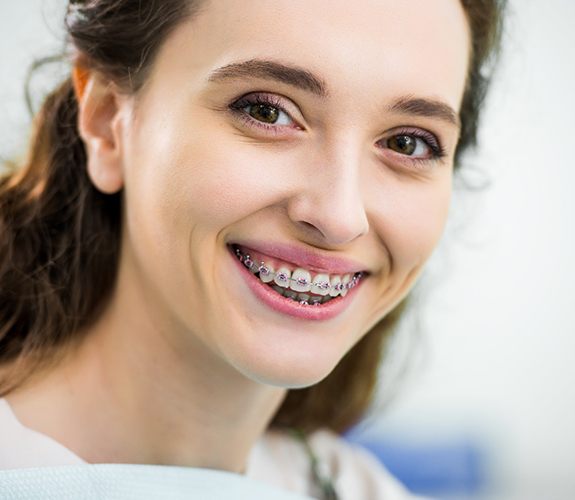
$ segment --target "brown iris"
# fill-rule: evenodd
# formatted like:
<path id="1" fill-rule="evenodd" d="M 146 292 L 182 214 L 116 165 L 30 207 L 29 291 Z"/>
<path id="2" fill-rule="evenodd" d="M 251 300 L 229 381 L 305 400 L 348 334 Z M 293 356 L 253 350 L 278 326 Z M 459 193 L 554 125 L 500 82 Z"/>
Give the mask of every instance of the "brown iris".
<path id="1" fill-rule="evenodd" d="M 249 114 L 254 118 L 259 121 L 266 123 L 275 123 L 279 117 L 279 113 L 278 109 L 274 107 L 267 104 L 256 104 L 250 106 Z"/>
<path id="2" fill-rule="evenodd" d="M 388 140 L 388 147 L 393 150 L 401 154 L 408 155 L 412 155 L 416 149 L 417 144 L 415 138 L 409 135 L 396 135 Z"/>

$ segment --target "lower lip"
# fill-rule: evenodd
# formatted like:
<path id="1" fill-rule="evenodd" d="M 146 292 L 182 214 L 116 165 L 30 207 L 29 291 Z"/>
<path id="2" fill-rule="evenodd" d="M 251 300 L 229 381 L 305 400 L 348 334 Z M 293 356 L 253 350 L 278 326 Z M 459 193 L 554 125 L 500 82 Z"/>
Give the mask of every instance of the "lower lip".
<path id="1" fill-rule="evenodd" d="M 247 284 L 253 293 L 265 304 L 272 309 L 280 313 L 294 317 L 309 320 L 328 320 L 335 317 L 344 311 L 350 304 L 366 277 L 365 275 L 354 288 L 349 289 L 345 297 L 339 296 L 325 303 L 318 306 L 314 305 L 303 305 L 287 297 L 283 297 L 262 282 L 241 263 L 231 248 L 229 253 Z"/>

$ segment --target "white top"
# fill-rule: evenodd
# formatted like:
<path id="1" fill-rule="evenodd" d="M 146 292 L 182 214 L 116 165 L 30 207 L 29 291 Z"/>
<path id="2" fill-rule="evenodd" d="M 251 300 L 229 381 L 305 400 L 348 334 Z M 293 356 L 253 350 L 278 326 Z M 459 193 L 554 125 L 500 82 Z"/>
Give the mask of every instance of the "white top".
<path id="1" fill-rule="evenodd" d="M 421 497 L 412 496 L 381 464 L 375 457 L 362 448 L 348 443 L 336 434 L 326 429 L 313 433 L 309 438 L 309 443 L 320 462 L 320 471 L 332 478 L 339 500 L 414 500 Z M 318 495 L 310 475 L 310 459 L 301 442 L 285 433 L 276 430 L 267 432 L 255 444 L 249 455 L 246 473 L 248 477 L 286 490 L 305 495 Z M 88 464 L 84 460 L 52 438 L 22 425 L 5 399 L 0 398 L 0 470 L 22 468 Z"/>

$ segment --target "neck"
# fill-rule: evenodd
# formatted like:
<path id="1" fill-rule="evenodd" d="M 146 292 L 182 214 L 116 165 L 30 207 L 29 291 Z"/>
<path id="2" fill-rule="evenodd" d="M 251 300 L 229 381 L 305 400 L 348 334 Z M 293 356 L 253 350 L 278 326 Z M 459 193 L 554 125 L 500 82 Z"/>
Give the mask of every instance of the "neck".
<path id="1" fill-rule="evenodd" d="M 85 333 L 84 340 L 70 358 L 41 380 L 12 393 L 7 397 L 17 416 L 24 425 L 50 436 L 90 463 L 145 463 L 209 468 L 241 473 L 245 471 L 250 450 L 265 430 L 286 394 L 285 389 L 263 385 L 249 379 L 217 357 L 199 342 L 191 342 L 188 331 L 185 346 L 177 343 L 178 336 L 170 334 L 169 329 L 159 328 L 153 318 L 142 314 L 142 309 L 116 295 L 100 320 Z"/>

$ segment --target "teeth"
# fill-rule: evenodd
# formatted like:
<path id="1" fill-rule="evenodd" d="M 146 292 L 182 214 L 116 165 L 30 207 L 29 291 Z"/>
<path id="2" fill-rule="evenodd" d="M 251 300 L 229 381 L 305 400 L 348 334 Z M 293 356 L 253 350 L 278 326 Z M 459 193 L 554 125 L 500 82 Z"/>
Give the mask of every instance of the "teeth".
<path id="1" fill-rule="evenodd" d="M 287 266 L 281 266 L 277 272 L 272 265 L 264 262 L 257 263 L 249 254 L 243 255 L 240 249 L 236 247 L 235 252 L 240 261 L 254 274 L 258 274 L 261 281 L 273 287 L 278 293 L 297 301 L 309 303 L 318 303 L 320 298 L 322 303 L 338 296 L 345 296 L 351 288 L 357 286 L 363 277 L 364 273 L 348 274 L 343 276 L 338 275 L 318 274 L 312 279 L 312 273 L 302 268 L 297 268 L 292 272 Z M 305 295 L 304 299 L 297 298 L 306 292 L 310 292 L 314 296 Z M 319 295 L 319 299 L 314 298 Z"/>
<path id="2" fill-rule="evenodd" d="M 274 278 L 274 282 L 279 286 L 284 288 L 288 288 L 290 283 L 291 274 L 290 270 L 285 267 L 280 267 L 280 268 L 276 273 Z"/>
<path id="3" fill-rule="evenodd" d="M 257 273 L 259 267 L 253 259 L 248 255 L 246 255 L 243 262 L 244 264 L 253 274 Z"/>
<path id="4" fill-rule="evenodd" d="M 329 295 L 332 297 L 337 297 L 340 293 L 339 284 L 340 286 L 341 281 L 341 277 L 337 275 L 336 276 L 332 276 L 330 280 L 330 284 Z"/>
<path id="5" fill-rule="evenodd" d="M 302 301 L 309 302 L 310 299 L 310 295 L 301 293 L 297 295 L 297 301 L 302 302 Z"/>
<path id="6" fill-rule="evenodd" d="M 264 264 L 262 263 L 259 267 L 259 278 L 262 282 L 266 283 L 270 283 L 274 280 L 275 272 L 274 267 L 269 264 Z"/>
<path id="7" fill-rule="evenodd" d="M 351 280 L 351 276 L 350 274 L 346 274 L 342 279 L 342 282 L 343 288 L 341 291 L 341 296 L 343 296 L 347 295 L 348 291 L 348 284 Z"/>
<path id="8" fill-rule="evenodd" d="M 311 292 L 318 295 L 325 296 L 329 294 L 330 288 L 330 280 L 329 275 L 325 274 L 319 274 L 315 276 L 311 289 Z"/>
<path id="9" fill-rule="evenodd" d="M 309 300 L 309 303 L 312 305 L 320 304 L 322 301 L 323 297 L 319 296 L 311 296 Z"/>
<path id="10" fill-rule="evenodd" d="M 311 276 L 309 272 L 300 268 L 295 269 L 291 276 L 291 281 L 290 288 L 297 292 L 307 292 L 311 290 Z"/>

